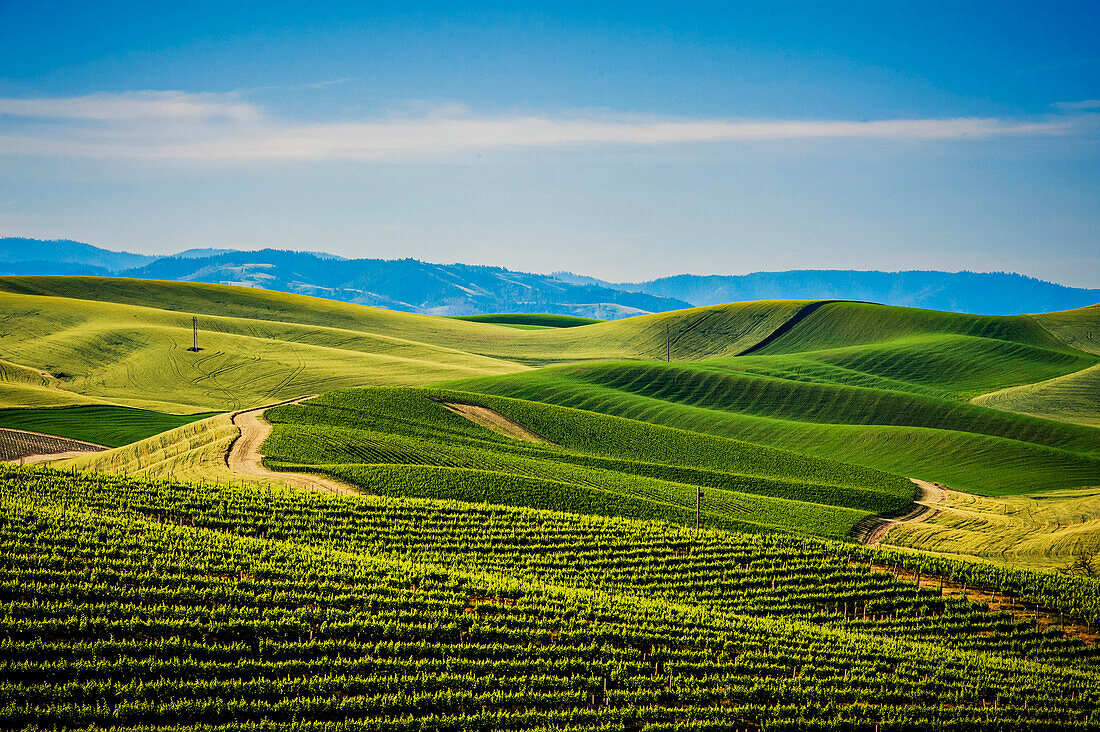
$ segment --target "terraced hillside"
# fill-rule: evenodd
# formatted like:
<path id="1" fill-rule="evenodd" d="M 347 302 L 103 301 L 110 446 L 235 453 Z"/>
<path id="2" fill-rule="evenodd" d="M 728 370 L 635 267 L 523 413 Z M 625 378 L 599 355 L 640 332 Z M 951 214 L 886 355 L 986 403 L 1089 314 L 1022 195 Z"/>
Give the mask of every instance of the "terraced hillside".
<path id="1" fill-rule="evenodd" d="M 831 730 L 1094 729 L 1100 694 L 1096 649 L 1026 616 L 986 610 L 981 604 L 868 567 L 871 550 L 811 539 L 692 531 L 662 524 L 442 501 L 349 497 L 0 468 L 0 590 L 6 610 L 0 673 L 0 726 L 131 730 L 321 728 L 335 730 L 396 729 L 632 730 L 805 729 Z M 933 566 L 1009 596 L 1016 609 L 1032 597 L 1083 621 L 1100 622 L 1096 583 L 913 558 L 926 574 Z"/>
<path id="2" fill-rule="evenodd" d="M 273 408 L 265 415 L 276 427 L 264 447 L 268 466 L 283 469 L 326 473 L 379 495 L 442 498 L 568 511 L 578 513 L 665 520 L 685 525 L 695 525 L 697 491 L 704 491 L 700 509 L 702 525 L 749 530 L 787 530 L 842 538 L 862 516 L 901 507 L 911 499 L 914 486 L 902 477 L 731 440 L 550 405 L 433 389 L 379 387 L 333 392 L 304 403 Z M 543 442 L 526 442 L 497 433 L 449 410 L 448 405 L 480 404 L 543 438 Z"/>

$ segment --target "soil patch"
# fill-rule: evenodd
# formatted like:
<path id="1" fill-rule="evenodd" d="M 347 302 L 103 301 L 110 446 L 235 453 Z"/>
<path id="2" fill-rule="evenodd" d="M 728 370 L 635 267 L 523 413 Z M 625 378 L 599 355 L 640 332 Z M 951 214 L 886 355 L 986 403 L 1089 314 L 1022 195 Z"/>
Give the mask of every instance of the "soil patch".
<path id="1" fill-rule="evenodd" d="M 946 489 L 941 484 L 909 478 L 916 485 L 913 501 L 901 510 L 889 513 L 866 517 L 855 524 L 849 532 L 849 536 L 868 546 L 877 546 L 892 528 L 903 523 L 917 523 L 931 520 L 943 511 L 935 505 L 945 502 L 947 495 Z"/>
<path id="2" fill-rule="evenodd" d="M 33 431 L 4 428 L 0 428 L 0 461 L 28 464 L 32 464 L 50 460 L 66 458 L 103 451 L 109 448 L 102 445 Z"/>
<path id="3" fill-rule="evenodd" d="M 481 426 L 507 437 L 533 443 L 556 444 L 496 411 L 486 407 L 455 402 L 441 401 L 442 405 L 450 411 L 463 417 Z"/>

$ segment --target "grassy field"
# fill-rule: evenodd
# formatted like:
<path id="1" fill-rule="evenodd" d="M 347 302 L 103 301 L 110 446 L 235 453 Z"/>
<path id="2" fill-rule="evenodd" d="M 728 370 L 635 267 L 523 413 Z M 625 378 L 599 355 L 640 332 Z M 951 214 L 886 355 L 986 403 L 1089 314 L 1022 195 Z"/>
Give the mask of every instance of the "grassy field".
<path id="1" fill-rule="evenodd" d="M 33 431 L 101 444 L 110 447 L 117 447 L 138 441 L 211 415 L 174 415 L 146 410 L 104 405 L 90 405 L 43 409 L 0 409 L 0 427 Z"/>
<path id="2" fill-rule="evenodd" d="M 745 356 L 664 363 L 618 362 L 554 367 L 499 377 L 452 382 L 454 388 L 547 402 L 764 444 L 947 484 L 958 489 L 991 494 L 1010 494 L 1092 485 L 1100 482 L 1100 431 L 1088 423 L 1096 403 L 1088 380 L 1098 356 L 1069 347 L 1032 316 L 1004 318 L 950 314 L 853 303 L 826 303 L 781 335 Z M 1064 390 L 1058 413 L 1082 424 L 1053 421 L 1041 415 L 1009 413 L 969 402 L 995 390 L 1040 388 L 1019 385 L 1063 382 L 1086 386 Z M 1077 328 L 1100 312 L 1094 308 L 1071 318 Z"/>
<path id="3" fill-rule="evenodd" d="M 1100 352 L 1091 339 L 1100 309 L 1010 319 L 968 316 L 850 303 L 747 303 L 566 327 L 435 318 L 240 288 L 88 278 L 0 278 L 0 406 L 0 417 L 52 432 L 70 428 L 128 445 L 59 463 L 64 470 L 0 466 L 1 728 L 151 730 L 271 729 L 294 725 L 339 729 L 822 730 L 1092 729 L 1100 702 L 1099 647 L 1100 581 L 1057 571 L 1100 546 L 1100 488 L 1100 451 L 1100 429 L 1091 425 Z M 321 392 L 320 397 L 266 411 L 275 428 L 263 447 L 269 467 L 328 474 L 363 487 L 365 494 L 332 497 L 231 474 L 224 457 L 237 432 L 229 414 L 197 415 Z M 855 521 L 908 505 L 914 490 L 906 475 L 1001 497 L 953 492 L 931 522 L 896 527 L 875 550 L 846 539 Z M 450 411 L 448 402 L 481 406 L 546 441 L 518 441 Z M 199 316 L 201 352 L 190 353 L 192 313 Z"/>
<path id="4" fill-rule="evenodd" d="M 521 400 L 507 405 L 538 403 L 581 410 L 571 429 L 592 434 L 593 443 L 578 449 L 590 462 L 619 428 L 599 421 L 605 415 L 737 442 L 740 466 L 697 465 L 684 450 L 672 458 L 645 457 L 645 439 L 614 455 L 615 465 L 536 459 L 465 443 L 413 468 L 392 468 L 406 459 L 386 458 L 365 473 L 363 458 L 318 435 L 327 464 L 366 484 L 388 464 L 389 483 L 418 481 L 415 491 L 533 504 L 571 492 L 579 510 L 605 512 L 617 501 L 628 516 L 649 516 L 654 510 L 691 520 L 695 486 L 737 492 L 712 519 L 835 533 L 858 512 L 880 505 L 849 481 L 823 480 L 851 494 L 844 500 L 816 497 L 808 503 L 838 507 L 835 516 L 765 502 L 801 500 L 787 488 L 807 484 L 797 473 L 763 474 L 751 454 L 798 453 L 803 461 L 850 464 L 896 481 L 908 475 L 987 495 L 1033 494 L 1100 484 L 1100 430 L 1096 425 L 1099 308 L 1010 318 L 944 313 L 849 302 L 764 302 L 732 304 L 590 324 L 556 316 L 501 315 L 461 319 L 422 316 L 255 289 L 100 278 L 0 277 L 0 359 L 0 406 L 122 405 L 180 414 L 228 410 L 351 386 L 444 384 L 455 389 Z M 502 474 L 532 482 L 494 495 Z M 199 316 L 201 352 L 190 353 L 192 313 Z M 139 443 L 158 466 L 166 446 Z M 132 452 L 117 463 L 139 471 L 142 461 Z M 639 474 L 639 464 L 665 463 L 661 471 Z M 182 457 L 174 462 L 218 468 L 212 462 Z M 401 444 L 393 455 L 417 454 L 418 447 Z M 361 435 L 342 432 L 340 439 L 357 446 Z M 542 419 L 536 408 L 519 421 Z M 304 463 L 321 457 L 295 452 Z M 672 462 L 685 472 L 669 478 Z M 751 491 L 737 480 L 757 480 Z"/>
<path id="5" fill-rule="evenodd" d="M 0 324 L 5 359 L 26 368 L 5 370 L 5 406 L 54 406 L 58 393 L 87 396 L 88 400 L 179 413 L 237 409 L 346 386 L 376 383 L 424 383 L 451 376 L 502 373 L 526 368 L 516 363 L 398 337 L 381 327 L 379 333 L 238 317 L 202 316 L 200 324 L 200 352 L 192 352 L 191 316 L 173 311 L 113 303 L 0 293 L 0 306 L 7 316 Z M 491 325 L 461 324 L 470 328 L 502 330 Z M 424 318 L 431 324 L 443 319 Z"/>
<path id="6" fill-rule="evenodd" d="M 547 402 L 767 445 L 858 464 L 898 474 L 946 483 L 958 489 L 1000 494 L 1089 485 L 1100 480 L 1100 458 L 1096 428 L 1068 425 L 900 392 L 819 384 L 715 371 L 703 364 L 604 364 L 596 366 L 552 368 L 505 377 L 455 382 L 453 388 Z"/>
<path id="7" fill-rule="evenodd" d="M 704 489 L 703 525 L 755 530 L 775 528 L 842 538 L 863 515 L 899 508 L 911 499 L 914 487 L 907 480 L 875 471 L 717 437 L 532 402 L 418 388 L 373 388 L 334 392 L 306 403 L 270 409 L 266 416 L 276 427 L 264 447 L 270 466 L 324 472 L 384 495 L 456 499 L 645 519 L 659 518 L 681 524 L 694 524 L 696 489 Z M 553 444 L 532 444 L 509 439 L 447 411 L 437 399 L 488 406 L 549 440 Z"/>
<path id="8" fill-rule="evenodd" d="M 91 455 L 58 461 L 55 466 L 62 468 L 156 479 L 167 479 L 231 483 L 255 483 L 259 482 L 229 471 L 224 456 L 238 433 L 228 413 L 211 417 L 207 417 L 118 448 Z"/>
<path id="9" fill-rule="evenodd" d="M 1065 375 L 1031 384 L 1009 388 L 981 395 L 971 400 L 973 404 L 1049 419 L 1096 427 L 1100 427 L 1100 364 Z"/>
<path id="10" fill-rule="evenodd" d="M 762 340 L 808 304 L 794 301 L 741 303 L 650 315 L 571 328 L 523 330 L 450 318 L 411 314 L 297 295 L 221 285 L 82 277 L 0 277 L 0 303 L 17 308 L 7 322 L 12 328 L 39 308 L 48 307 L 48 298 L 61 298 L 62 326 L 90 302 L 97 304 L 86 307 L 127 306 L 113 315 L 138 306 L 137 319 L 153 316 L 145 308 L 156 310 L 155 318 L 190 327 L 191 314 L 215 316 L 213 331 L 224 321 L 244 321 L 265 332 L 281 332 L 273 323 L 283 323 L 291 333 L 311 333 L 313 329 L 288 326 L 315 326 L 340 332 L 336 336 L 384 339 L 433 348 L 420 356 L 425 362 L 437 358 L 446 364 L 446 352 L 535 365 L 612 358 L 646 359 L 666 357 L 666 336 L 671 338 L 672 359 L 690 359 L 737 354 Z M 31 319 L 27 326 L 33 335 L 43 326 Z M 10 358 L 21 365 L 29 362 Z"/>
<path id="11" fill-rule="evenodd" d="M 1100 330 L 1096 327 L 1100 318 L 1100 303 L 1092 306 L 1069 311 L 1027 316 L 1060 340 L 1076 349 L 1094 354 L 1100 355 Z"/>
<path id="12" fill-rule="evenodd" d="M 1097 554 L 1097 569 L 1100 570 L 1100 487 L 1067 491 L 1058 491 L 1036 495 L 986 497 L 950 491 L 946 501 L 936 505 L 943 512 L 925 523 L 901 524 L 887 534 L 884 545 L 916 549 L 945 555 L 1055 571 L 1071 569 L 1078 557 Z"/>

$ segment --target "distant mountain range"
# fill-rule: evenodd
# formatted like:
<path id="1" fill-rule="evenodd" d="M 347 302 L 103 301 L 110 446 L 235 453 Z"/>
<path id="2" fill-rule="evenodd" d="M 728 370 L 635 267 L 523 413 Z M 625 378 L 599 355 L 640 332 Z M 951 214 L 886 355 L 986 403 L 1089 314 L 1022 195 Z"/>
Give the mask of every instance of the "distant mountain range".
<path id="1" fill-rule="evenodd" d="M 1100 289 L 1073 288 L 1017 274 L 922 271 L 890 272 L 839 270 L 807 270 L 728 276 L 677 275 L 641 283 L 613 283 L 564 271 L 548 275 L 511 271 L 504 268 L 458 264 L 434 264 L 413 260 L 345 259 L 332 254 L 275 250 L 242 251 L 219 249 L 192 249 L 165 257 L 110 251 L 79 242 L 0 237 L 0 275 L 91 275 L 222 283 L 311 295 L 399 310 L 440 315 L 464 315 L 495 312 L 523 312 L 565 314 L 609 319 L 718 303 L 772 299 L 849 299 L 948 311 L 1004 315 L 1072 309 L 1100 302 Z"/>

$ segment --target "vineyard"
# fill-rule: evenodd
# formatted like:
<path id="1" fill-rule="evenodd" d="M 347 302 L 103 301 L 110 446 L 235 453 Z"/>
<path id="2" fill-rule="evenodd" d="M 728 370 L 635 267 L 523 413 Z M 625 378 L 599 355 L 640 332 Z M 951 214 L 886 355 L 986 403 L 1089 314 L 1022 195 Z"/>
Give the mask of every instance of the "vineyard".
<path id="1" fill-rule="evenodd" d="M 348 497 L 9 468 L 0 471 L 0 586 L 4 609 L 0 659 L 0 727 L 129 729 L 586 729 L 621 730 L 818 729 L 857 730 L 1097 728 L 1100 682 L 1097 648 L 929 587 L 919 588 L 867 565 L 871 551 L 825 540 L 688 530 L 660 523 L 415 499 Z M 984 579 L 1022 602 L 1037 590 L 1078 609 L 1097 617 L 1095 584 L 1066 578 L 1056 590 L 1041 587 L 1041 575 L 993 573 Z"/>

